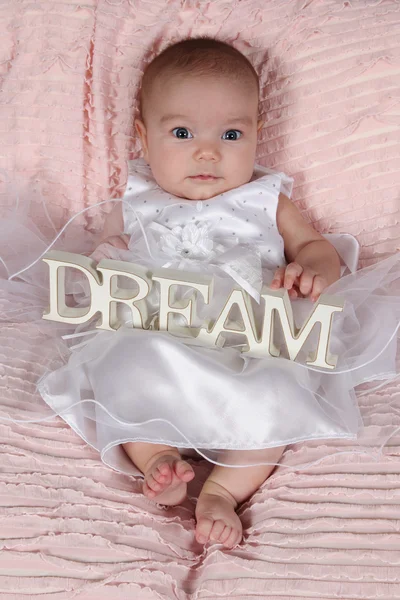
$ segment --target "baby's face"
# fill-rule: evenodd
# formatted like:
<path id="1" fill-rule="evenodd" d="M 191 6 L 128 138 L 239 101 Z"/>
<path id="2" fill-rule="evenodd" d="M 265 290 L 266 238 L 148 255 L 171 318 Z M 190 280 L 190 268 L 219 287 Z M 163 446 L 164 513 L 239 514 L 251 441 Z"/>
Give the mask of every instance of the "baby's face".
<path id="1" fill-rule="evenodd" d="M 140 119 L 136 120 L 136 127 L 141 139 L 144 157 L 150 166 L 157 184 L 166 191 L 179 197 L 194 200 L 205 200 L 246 183 L 250 181 L 254 167 L 258 130 L 263 122 L 257 123 L 258 99 L 256 86 L 224 77 L 218 78 L 175 75 L 167 81 L 155 83 L 146 104 L 146 126 Z"/>

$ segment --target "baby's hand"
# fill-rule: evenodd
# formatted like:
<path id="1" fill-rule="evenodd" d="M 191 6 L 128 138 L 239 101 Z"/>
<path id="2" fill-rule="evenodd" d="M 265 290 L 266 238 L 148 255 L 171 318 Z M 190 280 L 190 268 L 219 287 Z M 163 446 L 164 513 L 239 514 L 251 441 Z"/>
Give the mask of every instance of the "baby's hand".
<path id="1" fill-rule="evenodd" d="M 116 259 L 114 248 L 122 250 L 128 250 L 129 236 L 124 234 L 123 234 L 119 236 L 111 236 L 104 240 L 95 250 L 92 254 L 91 257 L 94 261 L 98 262 L 104 258 L 109 259 Z"/>
<path id="2" fill-rule="evenodd" d="M 108 237 L 103 243 L 108 243 L 112 246 L 116 248 L 123 249 L 127 249 L 128 247 L 129 240 L 129 236 L 125 234 L 120 234 L 122 235 L 116 235 Z"/>
<path id="3" fill-rule="evenodd" d="M 273 280 L 270 286 L 273 289 L 277 289 L 283 286 L 288 289 L 288 293 L 291 299 L 298 297 L 305 297 L 310 294 L 312 302 L 317 300 L 319 296 L 328 285 L 327 281 L 324 277 L 308 267 L 303 267 L 296 262 L 292 262 L 285 267 L 281 267 L 276 270 Z"/>

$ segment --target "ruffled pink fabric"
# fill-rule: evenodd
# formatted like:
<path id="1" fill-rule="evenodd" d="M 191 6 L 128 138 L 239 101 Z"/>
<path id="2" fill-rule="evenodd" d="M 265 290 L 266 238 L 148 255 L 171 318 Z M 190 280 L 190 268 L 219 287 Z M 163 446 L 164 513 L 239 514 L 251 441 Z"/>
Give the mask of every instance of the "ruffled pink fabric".
<path id="1" fill-rule="evenodd" d="M 320 231 L 353 233 L 362 246 L 360 266 L 366 266 L 400 250 L 400 109 L 400 4 L 395 1 L 314 1 L 256 0 L 199 2 L 192 0 L 13 0 L 0 6 L 1 151 L 0 164 L 19 184 L 22 199 L 40 191 L 57 228 L 79 209 L 122 194 L 127 177 L 126 160 L 140 153 L 133 127 L 139 81 L 146 62 L 169 43 L 191 35 L 211 34 L 234 45 L 251 59 L 261 77 L 261 113 L 266 122 L 261 133 L 257 161 L 295 177 L 294 200 L 307 219 Z M 309 600 L 399 598 L 400 432 L 392 437 L 382 456 L 376 451 L 376 460 L 354 453 L 352 443 L 330 444 L 311 442 L 291 446 L 281 462 L 291 465 L 321 459 L 320 464 L 298 474 L 280 466 L 265 484 L 239 511 L 246 531 L 241 547 L 229 553 L 216 544 L 203 548 L 194 541 L 194 500 L 210 468 L 205 462 L 195 463 L 196 479 L 189 486 L 189 497 L 183 506 L 165 509 L 148 502 L 140 493 L 139 482 L 103 467 L 98 454 L 77 437 L 61 419 L 37 425 L 0 423 L 0 593 L 8 600 L 42 597 L 49 600 L 82 599 L 196 600 L 223 597 Z M 28 331 L 29 325 L 2 322 L 0 330 L 0 354 L 16 353 L 12 369 L 0 368 L 0 399 L 10 412 L 29 411 L 41 359 L 39 331 Z M 365 446 L 376 447 L 376 439 L 400 424 L 400 386 L 396 381 L 358 399 L 366 426 L 361 438 Z M 100 231 L 108 207 L 80 218 L 89 231 Z M 16 347 L 17 331 L 24 327 L 30 345 Z M 330 459 L 329 455 L 337 445 L 350 452 Z M 9 202 L 2 184 L 1 205 Z"/>

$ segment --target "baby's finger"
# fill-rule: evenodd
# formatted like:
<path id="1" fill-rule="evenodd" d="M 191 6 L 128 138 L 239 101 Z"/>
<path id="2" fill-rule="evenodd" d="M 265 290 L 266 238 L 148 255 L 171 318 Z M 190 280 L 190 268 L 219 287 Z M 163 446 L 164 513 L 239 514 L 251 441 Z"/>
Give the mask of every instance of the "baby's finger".
<path id="1" fill-rule="evenodd" d="M 305 269 L 300 278 L 299 286 L 300 292 L 306 296 L 310 293 L 313 287 L 313 285 L 314 277 L 317 275 L 315 271 L 313 271 L 310 269 Z"/>
<path id="2" fill-rule="evenodd" d="M 289 289 L 294 285 L 295 279 L 301 275 L 303 271 L 303 267 L 296 262 L 292 262 L 287 265 L 284 278 L 284 288 Z"/>
<path id="3" fill-rule="evenodd" d="M 313 287 L 311 293 L 311 299 L 312 301 L 316 301 L 319 296 L 327 286 L 327 280 L 323 277 L 317 274 L 314 278 Z"/>
<path id="4" fill-rule="evenodd" d="M 129 240 L 129 236 L 127 236 L 123 234 L 124 235 L 118 236 L 113 236 L 109 237 L 106 241 L 116 248 L 121 249 L 127 249 L 128 244 Z"/>
<path id="5" fill-rule="evenodd" d="M 285 267 L 279 267 L 276 271 L 274 275 L 273 279 L 270 285 L 271 288 L 280 288 L 283 284 L 284 275 L 285 271 Z"/>

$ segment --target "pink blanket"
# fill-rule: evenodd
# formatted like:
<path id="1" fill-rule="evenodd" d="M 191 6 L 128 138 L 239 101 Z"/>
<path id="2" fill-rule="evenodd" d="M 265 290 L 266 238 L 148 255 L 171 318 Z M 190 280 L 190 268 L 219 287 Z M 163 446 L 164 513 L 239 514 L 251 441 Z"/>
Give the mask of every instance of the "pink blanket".
<path id="1" fill-rule="evenodd" d="M 0 4 L 0 93 L 1 137 L 0 167 L 12 173 L 28 196 L 39 186 L 58 227 L 75 211 L 123 192 L 126 179 L 126 159 L 136 157 L 140 148 L 132 129 L 139 79 L 148 60 L 172 41 L 204 33 L 232 43 L 251 59 L 261 77 L 261 112 L 266 122 L 258 149 L 258 163 L 284 171 L 295 178 L 294 202 L 319 232 L 350 232 L 362 245 L 360 267 L 394 254 L 400 247 L 400 3 L 395 0 L 314 1 L 256 0 L 14 0 Z M 88 599 L 193 600 L 221 598 L 287 600 L 400 598 L 400 530 L 400 428 L 380 456 L 376 438 L 400 425 L 399 380 L 358 396 L 365 424 L 359 444 L 310 442 L 289 447 L 275 473 L 239 511 L 246 531 L 241 547 L 230 552 L 215 544 L 202 548 L 194 542 L 194 499 L 210 467 L 203 462 L 194 462 L 196 475 L 185 504 L 175 508 L 158 508 L 141 495 L 139 482 L 103 467 L 98 454 L 73 433 L 60 418 L 37 425 L 0 423 L 0 595 L 5 600 L 42 597 L 48 600 Z M 0 366 L 0 404 L 29 408 L 40 358 L 40 338 L 32 331 L 29 346 L 15 347 L 17 324 L 7 323 L 0 328 L 0 355 L 15 352 L 15 364 L 6 371 Z M 81 221 L 91 232 L 101 230 L 105 215 L 99 208 L 95 215 Z M 298 473 L 284 467 L 318 459 L 320 463 Z M 338 444 L 349 453 L 329 457 Z M 365 446 L 377 450 L 368 457 L 358 452 Z M 3 185 L 1 200 L 7 203 Z"/>

